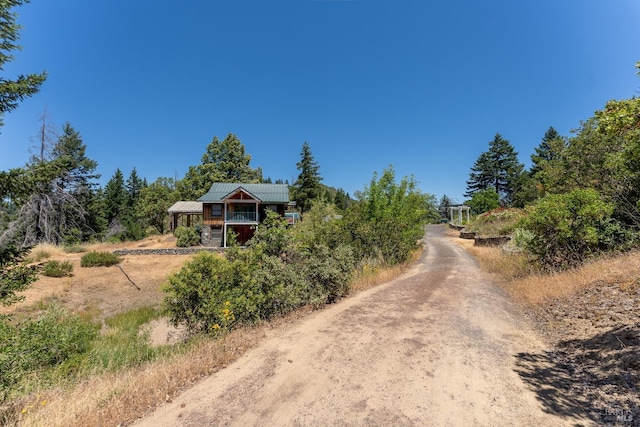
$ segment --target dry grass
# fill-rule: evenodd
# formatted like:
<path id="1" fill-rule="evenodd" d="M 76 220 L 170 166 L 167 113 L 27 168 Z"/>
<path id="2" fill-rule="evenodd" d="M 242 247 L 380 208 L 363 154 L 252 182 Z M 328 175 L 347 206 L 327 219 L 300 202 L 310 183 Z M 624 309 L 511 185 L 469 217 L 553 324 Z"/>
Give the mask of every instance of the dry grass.
<path id="1" fill-rule="evenodd" d="M 421 251 L 417 250 L 412 253 L 409 260 L 406 262 L 393 267 L 379 268 L 366 268 L 359 276 L 354 279 L 351 285 L 351 292 L 356 293 L 390 281 L 398 277 L 402 274 L 419 258 Z"/>
<path id="2" fill-rule="evenodd" d="M 40 390 L 11 405 L 16 425 L 41 426 L 64 426 L 129 425 L 163 403 L 171 401 L 174 397 L 203 378 L 227 366 L 270 333 L 289 326 L 310 313 L 313 309 L 304 307 L 284 317 L 255 327 L 235 330 L 220 339 L 202 338 L 182 347 L 176 347 L 176 352 L 158 361 L 133 369 L 111 374 L 97 375 L 72 386 L 61 386 L 55 389 Z M 354 294 L 391 280 L 401 275 L 420 254 L 418 250 L 406 264 L 389 269 L 373 269 L 355 280 L 352 289 Z M 149 258 L 137 257 L 139 262 Z"/>
<path id="3" fill-rule="evenodd" d="M 640 250 L 629 253 L 600 259 L 571 270 L 552 274 L 537 274 L 513 280 L 508 284 L 507 289 L 512 296 L 517 299 L 533 305 L 540 305 L 551 299 L 567 297 L 576 293 L 584 288 L 598 283 L 619 284 L 621 288 L 637 283 L 640 272 Z"/>
<path id="4" fill-rule="evenodd" d="M 453 231 L 448 234 L 460 245 L 469 251 L 477 260 L 484 270 L 492 274 L 498 283 L 502 285 L 512 298 L 519 302 L 535 306 L 539 306 L 552 299 L 570 296 L 595 283 L 619 283 L 622 287 L 637 282 L 640 275 L 640 251 L 635 251 L 625 254 L 606 257 L 590 262 L 582 266 L 569 270 L 550 274 L 541 272 L 533 267 L 525 255 L 519 254 L 506 253 L 501 248 L 477 247 L 473 245 L 473 240 L 458 239 L 458 232 Z"/>

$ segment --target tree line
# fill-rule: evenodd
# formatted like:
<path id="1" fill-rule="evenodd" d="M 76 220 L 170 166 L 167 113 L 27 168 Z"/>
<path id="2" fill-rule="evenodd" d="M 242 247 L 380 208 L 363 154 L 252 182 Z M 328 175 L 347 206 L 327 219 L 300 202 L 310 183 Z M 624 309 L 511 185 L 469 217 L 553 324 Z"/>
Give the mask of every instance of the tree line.
<path id="1" fill-rule="evenodd" d="M 610 100 L 591 117 L 581 123 L 570 137 L 562 136 L 552 126 L 547 130 L 531 156 L 531 167 L 527 170 L 517 157 L 517 153 L 509 141 L 498 134 L 489 143 L 488 150 L 480 154 L 472 167 L 467 183 L 466 202 L 477 215 L 498 208 L 523 208 L 524 217 L 516 226 L 523 247 L 546 267 L 561 268 L 578 264 L 591 256 L 606 252 L 625 250 L 640 246 L 640 109 L 640 98 L 634 97 L 625 100 Z M 635 67 L 640 76 L 640 61 Z"/>
<path id="2" fill-rule="evenodd" d="M 80 134 L 67 122 L 60 133 L 50 144 L 43 140 L 41 147 L 25 166 L 0 173 L 0 243 L 5 245 L 30 246 L 40 243 L 67 244 L 99 240 L 123 241 L 140 239 L 151 233 L 166 233 L 168 225 L 168 208 L 178 200 L 195 200 L 207 192 L 212 182 L 235 182 L 252 183 L 271 182 L 271 178 L 263 179 L 261 167 L 255 168 L 250 165 L 251 157 L 238 137 L 231 133 L 221 140 L 216 136 L 207 146 L 199 164 L 190 166 L 182 180 L 161 177 L 150 183 L 139 175 L 134 166 L 127 178 L 119 167 L 103 187 L 98 186 L 97 162 L 86 156 L 86 146 Z M 344 211 L 354 200 L 343 189 L 324 186 L 317 162 L 313 158 L 309 144 L 304 142 L 297 167 L 300 173 L 291 187 L 291 198 L 302 212 L 309 210 L 313 201 L 321 199 L 335 204 L 339 211 Z M 279 179 L 275 183 L 286 183 Z"/>

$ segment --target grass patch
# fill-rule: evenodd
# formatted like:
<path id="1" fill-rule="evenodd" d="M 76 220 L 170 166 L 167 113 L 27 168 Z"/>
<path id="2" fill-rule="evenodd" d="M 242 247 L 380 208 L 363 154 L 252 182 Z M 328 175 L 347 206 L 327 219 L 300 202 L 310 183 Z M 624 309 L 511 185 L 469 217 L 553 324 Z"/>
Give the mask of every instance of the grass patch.
<path id="1" fill-rule="evenodd" d="M 148 332 L 141 331 L 141 326 L 161 316 L 161 312 L 156 308 L 144 307 L 116 315 L 105 320 L 107 328 L 95 343 L 90 358 L 90 366 L 99 371 L 114 371 L 137 366 L 144 362 L 153 360 L 160 355 L 166 353 L 164 349 L 151 347 Z"/>
<path id="2" fill-rule="evenodd" d="M 73 271 L 73 265 L 67 261 L 62 262 L 53 260 L 46 263 L 42 269 L 42 275 L 49 277 L 54 277 L 59 278 L 64 277 L 71 276 Z"/>
<path id="3" fill-rule="evenodd" d="M 92 251 L 82 256 L 81 261 L 81 266 L 84 267 L 107 266 L 111 266 L 120 263 L 121 259 L 118 255 L 108 252 L 98 252 Z"/>

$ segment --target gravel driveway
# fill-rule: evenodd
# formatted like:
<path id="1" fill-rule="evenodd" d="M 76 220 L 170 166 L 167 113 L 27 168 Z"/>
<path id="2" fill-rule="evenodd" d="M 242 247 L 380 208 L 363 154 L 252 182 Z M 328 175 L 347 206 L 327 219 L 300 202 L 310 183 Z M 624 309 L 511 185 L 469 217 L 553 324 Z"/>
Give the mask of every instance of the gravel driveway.
<path id="1" fill-rule="evenodd" d="M 517 354 L 544 352 L 545 346 L 516 308 L 479 268 L 469 255 L 445 236 L 444 226 L 429 226 L 426 237 L 426 251 L 409 272 L 394 281 L 348 298 L 315 313 L 289 328 L 275 332 L 233 364 L 199 383 L 136 424 L 140 426 L 315 426 L 319 425 L 362 426 L 534 426 L 589 425 L 589 421 L 576 418 L 574 414 L 545 412 L 530 387 L 517 372 Z"/>

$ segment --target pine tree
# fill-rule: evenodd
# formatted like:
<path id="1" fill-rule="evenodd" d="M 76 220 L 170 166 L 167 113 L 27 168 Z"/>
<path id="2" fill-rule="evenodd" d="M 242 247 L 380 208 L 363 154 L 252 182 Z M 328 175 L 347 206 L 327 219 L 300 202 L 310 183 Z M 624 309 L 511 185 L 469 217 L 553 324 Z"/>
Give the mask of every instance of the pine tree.
<path id="1" fill-rule="evenodd" d="M 549 162 L 557 158 L 557 154 L 553 148 L 552 145 L 555 140 L 562 138 L 558 132 L 551 126 L 546 132 L 539 145 L 539 146 L 534 149 L 536 151 L 531 156 L 532 166 L 530 170 L 531 174 L 534 175 L 541 170 L 541 162 Z"/>
<path id="2" fill-rule="evenodd" d="M 499 195 L 502 203 L 508 205 L 512 202 L 517 186 L 517 182 L 520 175 L 523 171 L 524 167 L 518 160 L 516 151 L 509 141 L 503 138 L 499 133 L 494 138 L 489 144 L 489 149 L 480 155 L 473 167 L 467 185 L 466 197 L 471 197 L 476 193 L 493 187 Z"/>
<path id="3" fill-rule="evenodd" d="M 78 238 L 88 231 L 87 220 L 88 213 L 85 202 L 88 193 L 92 192 L 95 185 L 94 180 L 100 176 L 94 173 L 98 163 L 86 156 L 86 147 L 79 134 L 67 122 L 60 137 L 46 157 L 37 156 L 32 158 L 32 163 L 27 166 L 22 183 L 29 195 L 19 212 L 15 221 L 11 223 L 0 240 L 16 241 L 22 240 L 21 245 L 31 245 L 43 242 L 57 244 L 62 243 L 70 234 Z"/>
<path id="4" fill-rule="evenodd" d="M 311 207 L 311 202 L 321 196 L 322 188 L 320 184 L 322 180 L 319 174 L 319 167 L 312 154 L 309 144 L 305 141 L 302 148 L 301 159 L 297 164 L 297 169 L 301 172 L 293 185 L 293 197 L 301 211 L 308 211 Z"/>
<path id="5" fill-rule="evenodd" d="M 136 204 L 139 200 L 141 191 L 145 186 L 144 181 L 138 176 L 136 168 L 134 167 L 131 172 L 129 177 L 126 182 L 127 200 L 127 205 L 128 213 L 132 215 Z"/>
<path id="6" fill-rule="evenodd" d="M 19 75 L 14 81 L 0 76 L 0 126 L 3 124 L 2 116 L 18 107 L 18 103 L 38 92 L 42 84 L 46 79 L 46 72 L 38 74 Z M 17 43 L 21 26 L 16 23 L 17 14 L 11 11 L 12 8 L 28 3 L 28 0 L 5 0 L 0 5 L 0 70 L 5 70 L 5 64 L 15 59 L 11 52 L 22 49 Z"/>
<path id="7" fill-rule="evenodd" d="M 117 218 L 123 221 L 123 217 L 126 211 L 127 195 L 124 181 L 124 177 L 120 169 L 118 168 L 110 180 L 106 184 L 104 192 L 106 218 L 109 225 Z"/>
<path id="8" fill-rule="evenodd" d="M 438 210 L 442 218 L 448 218 L 449 216 L 449 207 L 453 205 L 453 203 L 451 199 L 445 194 L 441 197 L 441 198 L 439 202 Z"/>

